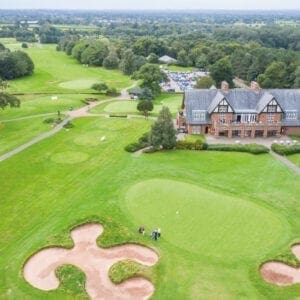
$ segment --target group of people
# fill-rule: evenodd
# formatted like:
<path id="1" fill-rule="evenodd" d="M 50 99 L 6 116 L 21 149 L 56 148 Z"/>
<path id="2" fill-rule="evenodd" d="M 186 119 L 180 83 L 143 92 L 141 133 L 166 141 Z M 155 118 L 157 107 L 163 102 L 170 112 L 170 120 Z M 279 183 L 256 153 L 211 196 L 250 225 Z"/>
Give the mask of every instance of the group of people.
<path id="1" fill-rule="evenodd" d="M 161 229 L 159 228 L 155 229 L 151 232 L 151 234 L 150 235 L 151 239 L 158 240 L 161 236 Z M 144 235 L 146 232 L 145 227 L 141 226 L 142 227 L 139 227 L 138 231 L 139 233 Z"/>

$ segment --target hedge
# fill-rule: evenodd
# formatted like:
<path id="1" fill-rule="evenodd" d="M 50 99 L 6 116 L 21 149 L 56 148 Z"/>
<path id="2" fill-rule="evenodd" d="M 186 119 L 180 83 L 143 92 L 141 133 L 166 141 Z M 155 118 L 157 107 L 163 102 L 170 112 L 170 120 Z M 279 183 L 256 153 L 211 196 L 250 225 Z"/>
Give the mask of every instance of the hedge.
<path id="1" fill-rule="evenodd" d="M 272 144 L 271 149 L 276 153 L 283 156 L 295 154 L 300 153 L 300 144 L 293 145 L 289 146 L 277 144 Z"/>
<path id="2" fill-rule="evenodd" d="M 216 144 L 208 145 L 207 150 L 212 151 L 220 151 L 239 152 L 245 152 L 253 154 L 259 154 L 268 153 L 270 150 L 265 146 L 253 143 L 251 144 Z"/>

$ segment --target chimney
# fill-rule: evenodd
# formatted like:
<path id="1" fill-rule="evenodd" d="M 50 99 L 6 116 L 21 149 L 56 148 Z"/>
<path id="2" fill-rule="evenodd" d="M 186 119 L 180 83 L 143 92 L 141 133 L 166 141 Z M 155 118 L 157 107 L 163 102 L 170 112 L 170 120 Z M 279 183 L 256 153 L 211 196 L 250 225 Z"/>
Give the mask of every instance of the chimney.
<path id="1" fill-rule="evenodd" d="M 224 81 L 222 81 L 221 85 L 221 89 L 224 91 L 228 91 L 229 90 L 229 86 L 228 82 Z"/>
<path id="2" fill-rule="evenodd" d="M 251 81 L 251 83 L 250 87 L 252 90 L 259 91 L 260 87 L 258 83 L 255 81 Z"/>

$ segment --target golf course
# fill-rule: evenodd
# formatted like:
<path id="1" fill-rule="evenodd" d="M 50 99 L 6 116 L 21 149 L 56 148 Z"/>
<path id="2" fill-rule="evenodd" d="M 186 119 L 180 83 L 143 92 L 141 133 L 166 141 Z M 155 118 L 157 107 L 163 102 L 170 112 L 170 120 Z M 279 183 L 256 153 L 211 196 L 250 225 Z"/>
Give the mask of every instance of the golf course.
<path id="1" fill-rule="evenodd" d="M 279 261 L 296 268 L 300 268 L 300 262 L 291 251 L 292 246 L 300 243 L 300 177 L 280 161 L 269 154 L 253 155 L 248 153 L 174 150 L 151 153 L 129 153 L 124 150 L 125 146 L 138 140 L 151 126 L 163 106 L 168 106 L 174 117 L 182 100 L 181 94 L 162 94 L 154 100 L 154 109 L 147 120 L 136 109 L 137 101 L 97 94 L 90 88 L 93 83 L 102 81 L 121 91 L 134 85 L 134 80 L 118 71 L 95 67 L 84 67 L 63 52 L 57 52 L 54 45 L 31 44 L 26 51 L 35 63 L 34 75 L 9 82 L 9 93 L 19 94 L 20 108 L 6 108 L 0 112 L 0 156 L 42 134 L 54 129 L 43 120 L 56 116 L 58 111 L 66 118 L 70 107 L 75 111 L 86 106 L 85 98 L 97 98 L 97 103 L 85 117 L 75 117 L 71 120 L 74 127 L 64 128 L 13 156 L 0 162 L 1 199 L 0 204 L 0 299 L 90 299 L 92 294 L 84 287 L 88 276 L 79 265 L 68 263 L 58 266 L 55 273 L 60 283 L 52 289 L 39 289 L 27 280 L 24 271 L 33 258 L 49 248 L 77 252 L 76 241 L 82 242 L 74 233 L 81 226 L 93 225 L 96 232 L 92 237 L 93 247 L 107 253 L 118 250 L 117 246 L 129 249 L 129 260 L 124 259 L 108 267 L 109 282 L 138 284 L 138 279 L 149 288 L 152 299 L 300 299 L 300 284 L 280 286 L 266 282 L 260 274 L 260 266 L 269 261 Z M 5 46 L 14 50 L 22 47 L 14 39 L 0 39 Z M 161 228 L 161 238 L 156 240 L 150 238 L 151 230 Z M 106 117 L 110 114 L 130 114 L 129 118 Z M 299 166 L 299 156 L 288 157 Z M 137 233 L 140 226 L 145 227 L 145 235 Z M 90 247 L 89 241 L 83 241 Z"/>

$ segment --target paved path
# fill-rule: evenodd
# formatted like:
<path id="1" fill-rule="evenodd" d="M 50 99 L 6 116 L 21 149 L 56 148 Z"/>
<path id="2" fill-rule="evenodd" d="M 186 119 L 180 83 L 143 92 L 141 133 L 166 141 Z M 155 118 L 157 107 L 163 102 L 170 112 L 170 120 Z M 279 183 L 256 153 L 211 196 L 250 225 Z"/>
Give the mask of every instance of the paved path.
<path id="1" fill-rule="evenodd" d="M 273 157 L 277 159 L 287 166 L 287 167 L 295 172 L 300 175 L 300 168 L 285 157 L 280 155 L 279 155 L 273 151 L 271 149 L 270 153 Z"/>
<path id="2" fill-rule="evenodd" d="M 55 134 L 61 130 L 66 123 L 77 117 L 93 117 L 97 116 L 106 117 L 108 116 L 104 114 L 92 114 L 88 111 L 92 108 L 104 103 L 117 100 L 125 100 L 129 99 L 129 95 L 127 90 L 137 85 L 134 83 L 133 85 L 121 91 L 121 95 L 115 98 L 105 100 L 97 102 L 92 102 L 88 105 L 76 110 L 67 112 L 63 112 L 63 114 L 67 114 L 68 116 L 64 121 L 51 130 L 38 136 L 34 138 L 28 142 L 0 156 L 0 162 L 1 162 L 15 155 L 37 143 Z M 32 116 L 28 116 L 24 117 L 0 121 L 3 122 L 9 122 L 22 120 L 39 117 L 50 115 L 53 115 L 53 113 L 49 113 L 47 114 L 41 114 Z"/>
<path id="3" fill-rule="evenodd" d="M 51 130 L 38 136 L 26 143 L 0 156 L 0 162 L 1 162 L 15 155 L 24 150 L 41 141 L 55 134 L 60 131 L 67 122 L 72 120 L 72 118 L 68 117 L 70 118 L 66 118 L 66 119 Z"/>

